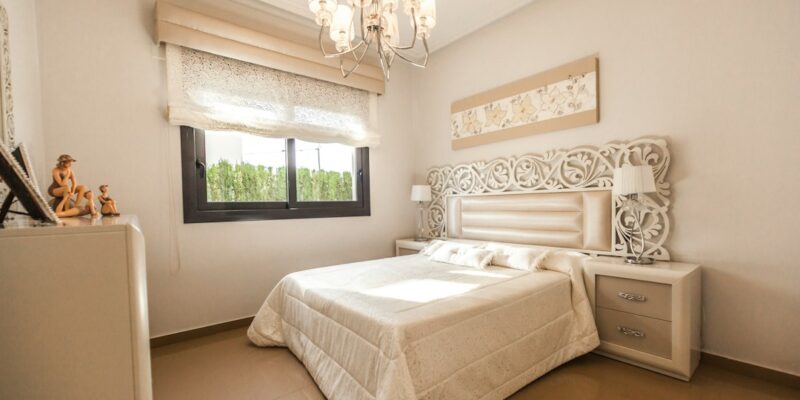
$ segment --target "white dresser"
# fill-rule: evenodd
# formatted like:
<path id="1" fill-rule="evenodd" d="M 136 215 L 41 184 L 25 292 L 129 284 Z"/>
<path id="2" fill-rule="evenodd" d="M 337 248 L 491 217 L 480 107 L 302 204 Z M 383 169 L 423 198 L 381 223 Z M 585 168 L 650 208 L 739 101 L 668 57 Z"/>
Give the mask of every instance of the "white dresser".
<path id="1" fill-rule="evenodd" d="M 135 216 L 96 219 L 65 219 L 66 226 L 50 227 L 30 227 L 20 224 L 0 229 L 0 362 L 0 399 L 81 399 L 148 400 L 152 399 L 148 327 L 144 239 Z"/>
<path id="2" fill-rule="evenodd" d="M 701 273 L 699 265 L 673 262 L 657 262 L 652 265 L 628 265 L 621 258 L 597 257 L 587 262 L 584 271 L 585 284 L 593 308 L 601 343 L 596 352 L 623 361 L 684 380 L 690 379 L 700 360 L 701 294 Z"/>

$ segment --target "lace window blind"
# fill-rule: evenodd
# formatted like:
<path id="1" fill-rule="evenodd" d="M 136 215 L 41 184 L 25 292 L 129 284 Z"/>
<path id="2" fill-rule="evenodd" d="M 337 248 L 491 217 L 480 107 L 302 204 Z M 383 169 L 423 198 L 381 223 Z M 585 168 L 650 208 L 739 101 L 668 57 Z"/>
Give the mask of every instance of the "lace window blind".
<path id="1" fill-rule="evenodd" d="M 167 44 L 166 54 L 168 83 L 168 113 L 170 123 L 208 130 L 237 131 L 275 138 L 292 138 L 321 143 L 337 143 L 359 147 L 373 147 L 379 145 L 379 136 L 376 131 L 377 95 L 369 92 L 183 47 Z"/>

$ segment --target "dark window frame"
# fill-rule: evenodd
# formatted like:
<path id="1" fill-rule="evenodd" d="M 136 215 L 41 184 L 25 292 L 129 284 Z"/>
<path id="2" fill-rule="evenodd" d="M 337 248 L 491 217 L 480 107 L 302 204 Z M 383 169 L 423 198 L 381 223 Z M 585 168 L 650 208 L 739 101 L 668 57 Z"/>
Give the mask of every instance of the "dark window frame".
<path id="1" fill-rule="evenodd" d="M 207 187 L 205 177 L 205 131 L 187 126 L 180 126 L 183 193 L 184 223 L 197 223 L 263 220 L 370 216 L 369 149 L 365 147 L 356 148 L 356 174 L 354 178 L 356 185 L 356 201 L 348 202 L 297 202 L 294 139 L 287 139 L 287 202 L 240 202 L 208 203 L 207 198 Z"/>

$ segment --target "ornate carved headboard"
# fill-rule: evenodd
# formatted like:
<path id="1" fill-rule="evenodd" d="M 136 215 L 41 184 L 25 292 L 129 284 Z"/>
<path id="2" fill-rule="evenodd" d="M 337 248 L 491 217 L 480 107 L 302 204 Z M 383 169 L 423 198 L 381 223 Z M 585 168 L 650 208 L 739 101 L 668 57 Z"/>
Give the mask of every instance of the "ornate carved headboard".
<path id="1" fill-rule="evenodd" d="M 632 217 L 629 210 L 622 210 L 622 200 L 610 195 L 614 168 L 628 164 L 653 166 L 658 192 L 639 197 L 648 207 L 640 212 L 647 245 L 645 255 L 660 260 L 669 260 L 669 252 L 664 246 L 669 233 L 670 184 L 665 180 L 671 160 L 666 140 L 659 138 L 642 138 L 627 142 L 616 142 L 597 147 L 582 147 L 492 160 L 432 168 L 428 171 L 427 180 L 432 190 L 432 200 L 428 207 L 426 228 L 430 237 L 475 238 L 578 249 L 589 252 L 622 256 L 630 255 L 625 243 L 632 233 Z M 598 204 L 602 204 L 602 192 L 610 204 L 609 223 L 577 221 L 578 215 L 584 215 L 585 207 L 592 207 L 591 217 L 596 218 Z M 545 221 L 535 218 L 543 203 L 558 204 L 558 214 L 553 226 L 541 228 Z M 610 242 L 604 242 L 603 229 L 610 226 Z M 506 212 L 515 210 L 524 212 L 515 218 Z M 504 222 L 497 219 L 501 214 L 511 217 Z M 594 197 L 586 200 L 584 195 L 597 192 Z M 464 212 L 465 203 L 472 210 Z M 611 243 L 607 249 L 602 243 Z M 548 231 L 544 235 L 536 230 Z M 536 195 L 523 197 L 527 193 Z M 468 226 L 463 225 L 466 217 Z"/>

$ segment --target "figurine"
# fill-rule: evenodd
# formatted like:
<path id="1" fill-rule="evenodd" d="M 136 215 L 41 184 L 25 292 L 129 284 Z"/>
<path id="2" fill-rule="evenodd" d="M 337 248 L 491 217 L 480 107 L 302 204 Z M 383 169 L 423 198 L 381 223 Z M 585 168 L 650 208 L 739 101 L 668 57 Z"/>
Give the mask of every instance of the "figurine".
<path id="1" fill-rule="evenodd" d="M 48 194 L 54 198 L 54 207 L 55 214 L 59 217 L 72 217 L 90 214 L 94 217 L 98 215 L 93 201 L 94 197 L 92 192 L 87 190 L 86 186 L 78 184 L 76 177 L 70 166 L 77 161 L 66 153 L 58 157 L 58 164 L 53 168 L 52 173 L 53 181 L 47 190 Z M 87 204 L 81 208 L 82 200 L 86 200 Z M 72 199 L 73 194 L 75 195 L 74 206 L 72 203 Z"/>
<path id="2" fill-rule="evenodd" d="M 120 214 L 117 209 L 115 201 L 108 195 L 109 190 L 109 186 L 106 184 L 104 184 L 99 187 L 101 194 L 98 199 L 101 204 L 101 214 L 104 216 L 119 216 Z"/>

